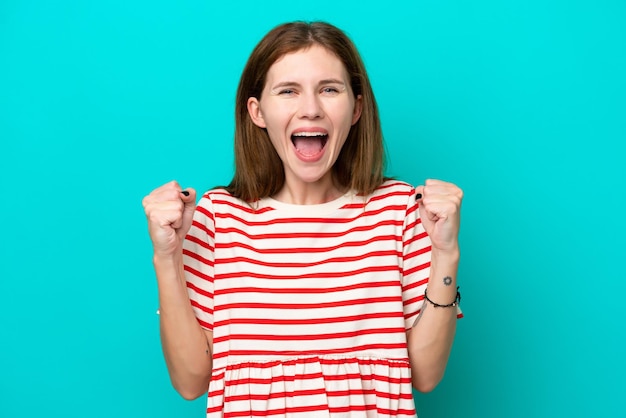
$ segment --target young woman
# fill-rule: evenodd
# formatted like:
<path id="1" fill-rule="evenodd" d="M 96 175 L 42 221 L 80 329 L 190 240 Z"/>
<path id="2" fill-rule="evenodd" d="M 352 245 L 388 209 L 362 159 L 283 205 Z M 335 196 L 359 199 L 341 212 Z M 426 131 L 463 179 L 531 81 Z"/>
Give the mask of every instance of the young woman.
<path id="1" fill-rule="evenodd" d="M 376 102 L 362 60 L 350 39 L 339 29 L 323 22 L 294 22 L 278 26 L 268 33 L 254 49 L 242 74 L 236 101 L 235 174 L 229 186 L 204 192 L 196 206 L 196 192 L 171 181 L 144 197 L 159 289 L 162 347 L 173 385 L 185 399 L 193 399 L 208 391 L 207 417 L 271 416 L 276 417 L 416 417 L 411 388 L 431 391 L 442 378 L 454 338 L 459 298 L 456 282 L 459 253 L 458 236 L 462 190 L 450 183 L 431 179 L 418 187 L 383 177 L 383 142 Z"/>

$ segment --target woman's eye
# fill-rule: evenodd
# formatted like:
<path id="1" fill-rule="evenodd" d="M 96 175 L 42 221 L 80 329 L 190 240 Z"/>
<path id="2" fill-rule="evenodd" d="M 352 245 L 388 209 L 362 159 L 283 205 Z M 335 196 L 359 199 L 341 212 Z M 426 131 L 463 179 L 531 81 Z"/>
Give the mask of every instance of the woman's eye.
<path id="1" fill-rule="evenodd" d="M 325 93 L 329 94 L 333 94 L 338 93 L 339 90 L 337 88 L 333 87 L 326 87 L 321 90 Z"/>
<path id="2" fill-rule="evenodd" d="M 290 89 L 284 89 L 279 92 L 279 94 L 284 95 L 289 95 L 294 93 L 294 90 Z"/>

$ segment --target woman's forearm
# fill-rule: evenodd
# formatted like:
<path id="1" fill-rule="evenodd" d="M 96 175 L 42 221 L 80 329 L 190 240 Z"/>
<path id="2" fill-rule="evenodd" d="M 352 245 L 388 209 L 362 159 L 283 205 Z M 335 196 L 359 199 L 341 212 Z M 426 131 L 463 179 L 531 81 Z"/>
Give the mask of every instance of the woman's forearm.
<path id="1" fill-rule="evenodd" d="M 169 258 L 161 259 L 154 257 L 154 264 L 159 288 L 160 318 L 160 331 L 162 348 L 172 383 L 175 389 L 186 399 L 195 399 L 207 391 L 212 369 L 212 333 L 201 328 L 193 312 L 188 295 L 184 277 L 182 260 Z"/>
<path id="2" fill-rule="evenodd" d="M 414 387 L 421 392 L 429 392 L 439 383 L 444 374 L 452 346 L 456 329 L 457 307 L 438 307 L 425 300 L 422 309 L 411 330 L 407 332 L 408 347 L 412 373 L 412 382 Z M 457 292 L 457 275 L 459 256 L 458 250 L 452 252 L 442 253 L 433 251 L 431 263 L 430 277 L 427 289 L 428 299 L 438 304 L 443 305 L 449 304 L 455 300 Z"/>

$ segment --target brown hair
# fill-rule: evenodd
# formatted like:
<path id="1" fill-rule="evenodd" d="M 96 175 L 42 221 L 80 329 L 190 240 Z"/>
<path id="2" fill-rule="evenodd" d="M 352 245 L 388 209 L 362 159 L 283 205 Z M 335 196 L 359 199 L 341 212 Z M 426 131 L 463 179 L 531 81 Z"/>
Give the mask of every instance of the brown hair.
<path id="1" fill-rule="evenodd" d="M 353 94 L 362 96 L 362 113 L 356 124 L 352 126 L 345 143 L 332 169 L 333 178 L 338 186 L 356 191 L 361 194 L 369 194 L 383 182 L 384 160 L 384 150 L 382 132 L 377 105 L 363 62 L 354 44 L 345 33 L 333 25 L 323 22 L 307 22 L 298 21 L 279 25 L 266 34 L 253 50 L 242 73 L 236 97 L 235 120 L 235 175 L 226 188 L 231 194 L 247 202 L 274 195 L 283 187 L 285 178 L 283 164 L 270 141 L 266 130 L 254 125 L 247 110 L 247 102 L 250 97 L 261 98 L 267 74 L 273 63 L 286 54 L 308 48 L 313 45 L 321 45 L 337 56 L 342 62 L 349 76 Z"/>

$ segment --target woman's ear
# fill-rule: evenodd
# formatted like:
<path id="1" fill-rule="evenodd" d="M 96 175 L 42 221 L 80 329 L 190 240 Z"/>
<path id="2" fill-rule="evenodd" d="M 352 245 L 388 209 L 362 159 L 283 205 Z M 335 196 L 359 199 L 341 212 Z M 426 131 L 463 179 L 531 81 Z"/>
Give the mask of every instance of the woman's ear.
<path id="1" fill-rule="evenodd" d="M 265 122 L 263 118 L 258 99 L 254 97 L 250 97 L 247 102 L 247 109 L 253 123 L 261 128 L 266 128 Z"/>
<path id="2" fill-rule="evenodd" d="M 353 111 L 352 124 L 353 126 L 358 121 L 360 117 L 362 112 L 362 108 L 363 104 L 362 95 L 358 95 L 356 98 Z"/>

